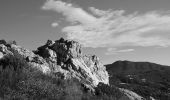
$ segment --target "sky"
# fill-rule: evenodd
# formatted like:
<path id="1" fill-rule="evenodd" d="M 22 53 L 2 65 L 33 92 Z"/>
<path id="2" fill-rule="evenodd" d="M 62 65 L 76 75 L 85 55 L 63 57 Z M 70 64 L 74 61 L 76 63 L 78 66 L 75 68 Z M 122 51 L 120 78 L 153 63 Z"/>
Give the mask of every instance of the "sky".
<path id="1" fill-rule="evenodd" d="M 62 36 L 66 39 L 73 40 L 77 41 L 81 43 L 83 47 L 84 54 L 97 55 L 100 59 L 103 64 L 109 64 L 119 60 L 141 61 L 145 61 L 152 62 L 165 65 L 170 65 L 170 10 L 170 0 L 0 0 L 0 38 L 7 40 L 15 40 L 20 45 L 28 49 L 33 50 L 42 45 L 49 39 L 54 40 L 60 39 Z"/>

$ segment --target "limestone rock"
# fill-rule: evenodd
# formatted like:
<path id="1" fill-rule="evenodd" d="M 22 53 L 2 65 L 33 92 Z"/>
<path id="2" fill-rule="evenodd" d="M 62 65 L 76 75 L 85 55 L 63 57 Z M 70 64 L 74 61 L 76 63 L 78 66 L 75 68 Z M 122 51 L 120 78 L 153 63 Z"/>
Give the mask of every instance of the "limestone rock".
<path id="1" fill-rule="evenodd" d="M 64 77 L 69 77 L 67 75 L 71 75 L 71 77 L 74 77 L 78 79 L 88 87 L 93 88 L 91 87 L 95 87 L 101 82 L 105 84 L 109 84 L 109 76 L 106 70 L 105 66 L 103 66 L 100 62 L 98 57 L 94 55 L 92 56 L 84 56 L 82 53 L 81 46 L 78 42 L 65 40 L 62 37 L 61 39 L 54 42 L 51 42 L 49 39 L 46 44 L 38 48 L 36 52 L 39 55 L 43 57 L 48 58 L 51 60 L 50 58 L 56 58 L 57 61 L 56 61 L 59 66 L 62 68 L 57 70 L 64 70 L 70 74 L 65 74 L 66 76 Z M 51 45 L 46 45 L 49 44 Z M 55 57 L 54 55 L 55 53 Z M 50 52 L 52 53 L 49 53 Z"/>
<path id="2" fill-rule="evenodd" d="M 67 41 L 66 39 L 66 41 L 62 38 L 59 40 L 55 41 L 55 42 L 52 46 L 48 47 L 50 48 L 54 51 L 55 51 L 58 57 L 59 62 L 63 62 L 64 63 L 68 61 L 70 59 L 68 58 L 73 58 L 80 57 L 82 53 L 81 52 L 81 46 L 78 42 L 74 41 Z"/>

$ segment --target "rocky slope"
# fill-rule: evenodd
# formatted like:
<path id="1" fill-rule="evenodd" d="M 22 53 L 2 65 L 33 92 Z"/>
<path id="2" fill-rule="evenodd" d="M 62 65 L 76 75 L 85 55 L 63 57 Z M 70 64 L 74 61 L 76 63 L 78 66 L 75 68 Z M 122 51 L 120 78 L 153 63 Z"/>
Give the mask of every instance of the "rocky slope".
<path id="1" fill-rule="evenodd" d="M 83 84 L 83 88 L 85 86 L 86 89 L 90 89 L 92 92 L 101 94 L 102 92 L 102 98 L 104 98 L 103 96 L 107 96 L 115 98 L 119 100 L 145 100 L 145 99 L 134 92 L 130 89 L 124 89 L 124 87 L 118 87 L 120 86 L 115 87 L 115 83 L 117 83 L 117 81 L 112 81 L 112 75 L 117 76 L 112 73 L 113 72 L 123 72 L 116 69 L 120 69 L 119 68 L 111 67 L 107 67 L 108 71 L 107 71 L 105 66 L 101 64 L 101 63 L 98 57 L 94 55 L 83 55 L 81 46 L 78 42 L 65 40 L 62 37 L 60 40 L 52 41 L 53 40 L 48 40 L 45 45 L 43 45 L 39 47 L 35 51 L 31 51 L 20 46 L 16 45 L 16 43 L 8 43 L 4 40 L 0 40 L 0 59 L 2 59 L 10 55 L 16 56 L 22 59 L 32 67 L 44 73 L 44 75 L 51 76 L 53 76 L 57 78 L 59 77 L 64 80 L 76 78 L 74 79 L 78 79 L 81 84 Z M 108 72 L 110 73 L 110 76 L 111 82 L 109 82 L 109 76 Z M 100 84 L 104 84 L 106 85 L 99 86 L 99 82 Z M 46 82 L 47 80 L 42 79 Z M 111 66 L 113 65 L 109 65 L 107 66 Z M 115 65 L 119 67 L 121 66 Z M 107 100 L 111 100 L 113 99 L 109 99 Z M 52 83 L 49 84 L 53 84 L 53 81 Z M 26 88 L 21 87 L 24 89 Z M 39 84 L 38 87 L 39 89 Z M 27 87 L 26 90 L 27 92 Z M 97 90 L 95 89 L 98 88 Z M 24 92 L 25 94 L 25 89 Z"/>
<path id="2" fill-rule="evenodd" d="M 53 40 L 48 40 L 46 44 L 40 47 L 35 51 L 33 52 L 26 49 L 20 46 L 14 44 L 8 45 L 6 44 L 8 43 L 1 43 L 0 48 L 0 58 L 3 58 L 3 56 L 8 55 L 13 55 L 14 53 L 24 58 L 31 66 L 40 70 L 44 73 L 47 74 L 57 74 L 61 76 L 62 78 L 66 79 L 71 78 L 73 77 L 77 79 L 87 87 L 93 90 L 93 87 L 96 87 L 99 83 L 100 82 L 105 84 L 109 84 L 109 76 L 106 70 L 105 66 L 103 66 L 100 62 L 98 57 L 94 55 L 92 56 L 87 56 L 82 54 L 81 46 L 78 42 L 72 41 L 68 41 L 61 38 L 60 40 L 52 41 Z"/>

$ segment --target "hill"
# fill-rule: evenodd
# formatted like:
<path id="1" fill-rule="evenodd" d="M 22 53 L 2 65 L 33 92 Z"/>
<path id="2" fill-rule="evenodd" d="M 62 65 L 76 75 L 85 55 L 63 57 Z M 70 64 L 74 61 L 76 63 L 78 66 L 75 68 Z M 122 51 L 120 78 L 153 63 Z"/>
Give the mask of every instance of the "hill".
<path id="1" fill-rule="evenodd" d="M 0 99 L 5 100 L 155 100 L 169 100 L 170 94 L 170 76 L 169 72 L 170 72 L 169 66 L 165 66 L 147 62 L 138 62 L 122 61 L 118 61 L 112 64 L 104 66 L 96 55 L 83 55 L 81 46 L 78 42 L 74 41 L 65 40 L 62 38 L 55 41 L 49 40 L 43 45 L 37 48 L 37 50 L 31 51 L 23 47 L 18 45 L 15 41 L 11 42 L 7 42 L 4 40 L 0 40 Z"/>
<path id="2" fill-rule="evenodd" d="M 152 98 L 152 97 L 159 100 L 170 100 L 170 66 L 166 66 L 148 62 L 140 62 L 122 61 L 117 61 L 111 64 L 107 65 L 106 66 L 107 70 L 110 76 L 110 80 L 109 78 L 110 84 L 114 84 L 116 86 L 121 88 L 125 88 L 135 92 L 136 93 L 148 99 Z"/>
<path id="3" fill-rule="evenodd" d="M 124 99 L 129 100 L 128 94 L 125 94 L 124 90 L 121 90 L 117 87 L 109 85 L 109 76 L 105 66 L 102 65 L 98 57 L 94 55 L 83 55 L 81 51 L 81 46 L 78 42 L 65 40 L 62 38 L 56 41 L 48 40 L 47 43 L 37 48 L 37 50 L 31 51 L 20 46 L 15 42 L 7 42 L 4 40 L 0 40 L 0 99 L 3 100 L 120 100 Z"/>

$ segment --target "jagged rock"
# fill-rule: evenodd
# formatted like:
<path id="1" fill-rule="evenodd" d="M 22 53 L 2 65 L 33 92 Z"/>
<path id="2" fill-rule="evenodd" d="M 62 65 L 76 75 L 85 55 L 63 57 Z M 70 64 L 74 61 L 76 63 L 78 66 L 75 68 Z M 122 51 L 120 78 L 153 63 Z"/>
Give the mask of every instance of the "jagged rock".
<path id="1" fill-rule="evenodd" d="M 65 40 L 62 37 L 61 39 L 54 42 L 55 41 L 48 40 L 46 44 L 38 48 L 37 50 L 33 52 L 26 49 L 20 46 L 18 46 L 14 44 L 9 44 L 11 45 L 7 47 L 6 45 L 1 44 L 0 47 L 0 52 L 4 53 L 3 54 L 11 52 L 11 54 L 16 54 L 14 55 L 19 56 L 26 60 L 31 66 L 38 69 L 44 73 L 47 74 L 61 74 L 59 75 L 66 79 L 69 78 L 76 78 L 87 87 L 91 89 L 93 89 L 93 87 L 95 87 L 101 82 L 105 84 L 109 84 L 109 76 L 106 70 L 105 66 L 103 66 L 100 62 L 98 57 L 96 56 L 86 56 L 82 55 L 81 46 L 78 42 Z"/>
<path id="2" fill-rule="evenodd" d="M 3 54 L 4 53 L 8 52 L 7 48 L 4 44 L 0 44 L 0 50 Z"/>
<path id="3" fill-rule="evenodd" d="M 13 53 L 7 49 L 7 48 L 4 44 L 0 44 L 0 50 L 1 54 L 0 58 L 1 58 L 6 55 L 11 54 L 12 56 Z"/>
<path id="4" fill-rule="evenodd" d="M 78 42 L 72 41 L 68 41 L 66 40 L 65 42 L 65 40 L 61 38 L 60 40 L 55 41 L 55 43 L 51 46 L 49 48 L 56 52 L 56 53 L 58 57 L 59 62 L 63 62 L 64 63 L 68 61 L 70 57 L 71 58 L 76 58 L 81 56 L 82 55 L 81 52 L 81 46 Z"/>
<path id="5" fill-rule="evenodd" d="M 49 58 L 51 61 L 56 62 L 57 62 L 57 56 L 56 52 L 55 52 L 52 50 L 48 48 L 51 47 L 55 42 L 51 40 L 48 40 L 46 44 L 43 46 L 39 47 L 37 51 L 35 51 L 35 53 L 43 57 L 44 58 Z"/>
<path id="6" fill-rule="evenodd" d="M 106 84 L 110 83 L 109 82 L 108 76 L 109 76 L 107 72 L 105 66 L 104 68 L 103 63 L 102 65 L 98 57 L 94 55 L 92 56 L 84 56 L 83 59 L 86 65 L 87 67 L 88 65 L 88 69 L 89 68 L 91 73 L 95 76 L 96 76 L 97 79 L 101 81 L 98 81 Z"/>
<path id="7" fill-rule="evenodd" d="M 57 56 L 49 55 L 49 51 L 53 51 L 53 55 L 54 54 L 58 55 L 56 61 L 59 66 L 61 66 L 61 69 L 66 71 L 70 73 L 71 74 L 65 74 L 66 76 L 64 77 L 70 77 L 66 75 L 71 75 L 71 77 L 74 77 L 78 79 L 88 87 L 92 87 L 90 88 L 97 86 L 99 82 L 101 82 L 105 84 L 109 84 L 109 76 L 106 70 L 105 66 L 103 66 L 100 62 L 98 57 L 96 56 L 86 56 L 82 55 L 81 45 L 77 42 L 75 41 L 71 41 L 65 40 L 62 38 L 59 40 L 55 41 L 55 43 L 48 40 L 46 44 L 42 46 L 37 49 L 36 53 L 43 57 L 51 58 L 53 58 Z M 48 57 L 46 56 L 44 56 L 44 54 L 48 54 Z M 46 45 L 49 44 L 51 45 Z"/>
<path id="8" fill-rule="evenodd" d="M 80 57 L 82 55 L 81 52 L 81 46 L 78 42 L 72 41 L 67 41 L 67 40 L 65 41 L 62 37 L 61 39 L 54 42 L 55 41 L 49 40 L 48 40 L 46 44 L 38 48 L 36 52 L 35 50 L 35 53 L 43 57 L 44 58 L 58 58 L 55 60 L 58 60 L 58 63 L 64 63 L 68 61 L 70 59 L 68 58 L 73 58 Z"/>
<path id="9" fill-rule="evenodd" d="M 51 70 L 48 63 L 41 57 L 37 55 L 36 56 L 33 52 L 26 49 L 20 46 L 19 46 L 12 44 L 11 46 L 11 50 L 14 54 L 22 57 L 28 61 L 28 63 L 32 65 L 32 67 L 33 67 L 38 69 L 44 73 L 48 74 L 49 72 L 50 74 Z"/>

